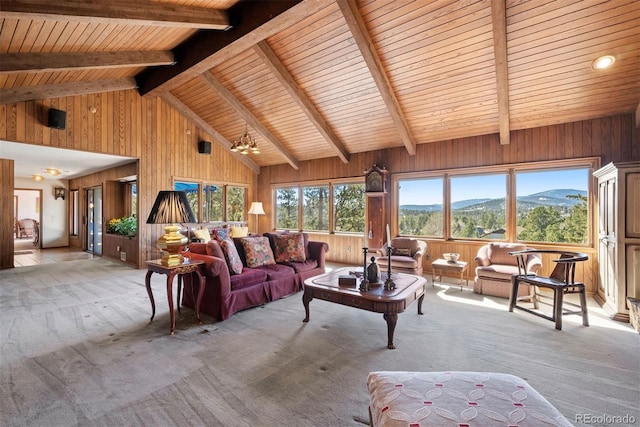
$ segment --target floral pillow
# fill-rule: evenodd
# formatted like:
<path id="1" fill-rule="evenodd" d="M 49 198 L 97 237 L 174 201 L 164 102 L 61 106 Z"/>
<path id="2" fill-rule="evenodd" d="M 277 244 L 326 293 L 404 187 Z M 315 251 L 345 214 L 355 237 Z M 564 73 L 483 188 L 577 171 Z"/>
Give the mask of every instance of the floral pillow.
<path id="1" fill-rule="evenodd" d="M 306 259 L 304 241 L 303 235 L 300 232 L 295 234 L 286 234 L 275 236 L 273 239 L 275 251 L 275 258 L 276 262 L 304 262 Z"/>
<path id="2" fill-rule="evenodd" d="M 266 265 L 275 264 L 275 260 L 267 237 L 246 237 L 240 239 L 245 252 L 247 267 L 256 267 Z"/>
<path id="3" fill-rule="evenodd" d="M 238 275 L 242 273 L 243 265 L 242 261 L 239 255 L 236 247 L 233 241 L 229 238 L 226 238 L 220 241 L 220 245 L 222 249 L 228 266 L 231 273 Z"/>
<path id="4" fill-rule="evenodd" d="M 221 241 L 229 237 L 229 230 L 226 228 L 214 228 L 212 234 L 213 232 L 213 238 L 219 241 Z"/>

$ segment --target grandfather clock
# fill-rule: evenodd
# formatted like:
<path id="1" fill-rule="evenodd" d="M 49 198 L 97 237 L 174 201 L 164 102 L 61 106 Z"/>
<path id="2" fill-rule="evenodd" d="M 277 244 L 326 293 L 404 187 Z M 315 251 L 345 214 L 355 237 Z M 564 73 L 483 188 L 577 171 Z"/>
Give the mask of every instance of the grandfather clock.
<path id="1" fill-rule="evenodd" d="M 386 239 L 386 219 L 388 175 L 388 171 L 384 166 L 380 167 L 375 164 L 365 172 L 365 188 L 367 203 L 367 215 L 366 228 L 368 235 L 368 246 L 371 251 L 382 247 Z"/>

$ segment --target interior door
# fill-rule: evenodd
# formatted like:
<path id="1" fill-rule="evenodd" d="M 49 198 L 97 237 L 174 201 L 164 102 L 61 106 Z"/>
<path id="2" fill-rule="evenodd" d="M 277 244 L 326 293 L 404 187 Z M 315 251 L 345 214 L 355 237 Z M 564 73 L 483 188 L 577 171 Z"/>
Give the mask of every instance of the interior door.
<path id="1" fill-rule="evenodd" d="M 102 255 L 102 187 L 94 187 L 86 190 L 87 210 L 87 251 L 97 255 Z"/>
<path id="2" fill-rule="evenodd" d="M 616 269 L 616 236 L 615 236 L 617 212 L 617 181 L 615 177 L 599 182 L 599 244 L 598 253 L 600 269 L 600 281 L 598 291 L 607 303 L 613 307 L 617 306 L 617 281 L 615 273 Z"/>

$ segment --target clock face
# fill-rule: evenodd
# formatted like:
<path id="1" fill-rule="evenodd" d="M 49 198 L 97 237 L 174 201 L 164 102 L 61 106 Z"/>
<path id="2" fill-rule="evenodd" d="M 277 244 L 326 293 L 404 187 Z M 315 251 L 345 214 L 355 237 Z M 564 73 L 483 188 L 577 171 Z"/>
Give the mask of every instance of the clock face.
<path id="1" fill-rule="evenodd" d="M 371 191 L 376 192 L 382 191 L 382 179 L 381 175 L 377 171 L 373 171 L 368 175 L 367 180 L 367 191 Z"/>

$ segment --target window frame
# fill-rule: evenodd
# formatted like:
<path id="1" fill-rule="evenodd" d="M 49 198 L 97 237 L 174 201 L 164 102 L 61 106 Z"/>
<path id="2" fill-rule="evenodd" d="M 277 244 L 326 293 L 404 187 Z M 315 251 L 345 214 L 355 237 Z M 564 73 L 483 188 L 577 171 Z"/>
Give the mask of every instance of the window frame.
<path id="1" fill-rule="evenodd" d="M 198 188 L 197 194 L 198 202 L 198 211 L 196 215 L 196 223 L 220 224 L 225 223 L 230 223 L 242 225 L 247 223 L 247 211 L 248 191 L 249 187 L 247 184 L 230 182 L 226 183 L 222 183 L 218 181 L 200 180 L 189 178 L 174 177 L 172 181 L 172 189 L 179 182 L 191 184 L 196 184 Z M 223 220 L 204 220 L 204 208 L 203 203 L 205 202 L 204 191 L 204 186 L 213 185 L 222 189 L 223 199 L 223 204 L 222 208 L 223 212 Z M 236 220 L 229 220 L 227 213 L 227 192 L 229 187 L 236 187 L 244 189 L 244 196 L 243 219 L 238 221 Z"/>
<path id="2" fill-rule="evenodd" d="M 451 188 L 450 181 L 452 177 L 459 177 L 492 174 L 506 174 L 506 193 L 505 216 L 506 231 L 504 239 L 489 239 L 513 242 L 521 242 L 528 245 L 564 247 L 593 248 L 596 240 L 594 234 L 596 215 L 596 193 L 597 188 L 592 173 L 600 167 L 600 157 L 585 157 L 582 158 L 497 165 L 482 167 L 462 168 L 409 172 L 392 174 L 391 178 L 392 184 L 391 222 L 395 231 L 399 231 L 399 181 L 411 179 L 443 178 L 443 237 L 425 236 L 409 236 L 438 241 L 457 241 L 486 242 L 488 239 L 474 238 L 455 238 L 451 236 Z M 587 225 L 588 242 L 584 244 L 573 243 L 543 242 L 517 240 L 516 174 L 524 172 L 541 172 L 566 169 L 588 169 L 587 192 L 588 196 L 587 205 L 588 214 Z"/>
<path id="3" fill-rule="evenodd" d="M 329 180 L 323 180 L 305 181 L 293 183 L 285 183 L 271 184 L 270 188 L 271 194 L 271 200 L 273 208 L 270 215 L 271 229 L 278 231 L 282 231 L 287 230 L 282 228 L 276 228 L 277 211 L 276 207 L 277 203 L 276 191 L 279 189 L 297 188 L 298 194 L 298 226 L 297 231 L 302 232 L 310 232 L 316 234 L 322 234 L 352 236 L 356 235 L 361 236 L 364 231 L 358 232 L 344 232 L 335 230 L 335 216 L 334 187 L 340 185 L 347 185 L 356 184 L 365 185 L 365 181 L 364 176 L 355 178 L 344 178 Z M 303 188 L 315 187 L 328 186 L 329 190 L 329 219 L 328 231 L 320 230 L 307 230 L 302 227 L 304 223 L 303 200 Z M 366 228 L 367 207 L 366 198 L 366 191 L 363 195 L 363 201 L 365 209 L 364 213 L 363 224 Z"/>

